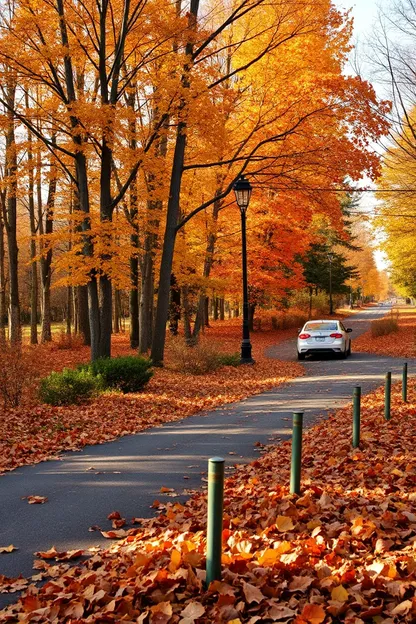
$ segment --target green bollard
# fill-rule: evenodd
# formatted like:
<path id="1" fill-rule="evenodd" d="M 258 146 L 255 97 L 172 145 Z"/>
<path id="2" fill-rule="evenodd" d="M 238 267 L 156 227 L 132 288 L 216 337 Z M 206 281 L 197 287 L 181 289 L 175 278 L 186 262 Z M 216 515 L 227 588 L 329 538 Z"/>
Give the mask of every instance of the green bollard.
<path id="1" fill-rule="evenodd" d="M 290 479 L 290 493 L 300 494 L 301 470 L 302 444 L 303 412 L 294 412 L 293 417 L 292 444 L 291 466 Z"/>
<path id="2" fill-rule="evenodd" d="M 223 505 L 224 483 L 224 459 L 220 457 L 214 457 L 209 459 L 208 466 L 208 507 L 207 530 L 206 580 L 207 588 L 213 580 L 221 580 L 222 535 L 223 525 Z"/>
<path id="3" fill-rule="evenodd" d="M 352 444 L 353 448 L 359 447 L 360 441 L 360 416 L 361 394 L 361 386 L 355 386 L 353 393 L 353 419 L 352 440 Z"/>
<path id="4" fill-rule="evenodd" d="M 407 402 L 407 391 L 408 371 L 408 366 L 407 362 L 403 364 L 402 384 L 402 398 L 404 402 Z"/>
<path id="5" fill-rule="evenodd" d="M 384 412 L 385 420 L 390 420 L 391 414 L 391 372 L 387 372 L 386 374 L 385 383 L 385 408 Z"/>

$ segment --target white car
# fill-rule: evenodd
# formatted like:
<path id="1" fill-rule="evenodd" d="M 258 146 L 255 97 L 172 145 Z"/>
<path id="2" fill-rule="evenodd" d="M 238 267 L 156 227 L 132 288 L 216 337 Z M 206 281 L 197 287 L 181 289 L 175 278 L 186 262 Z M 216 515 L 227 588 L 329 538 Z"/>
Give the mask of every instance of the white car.
<path id="1" fill-rule="evenodd" d="M 331 353 L 338 354 L 341 358 L 345 358 L 351 354 L 351 339 L 349 335 L 352 329 L 346 329 L 340 320 L 314 320 L 307 322 L 299 332 L 297 342 L 297 355 L 299 360 L 304 360 L 307 355 L 315 353 Z"/>

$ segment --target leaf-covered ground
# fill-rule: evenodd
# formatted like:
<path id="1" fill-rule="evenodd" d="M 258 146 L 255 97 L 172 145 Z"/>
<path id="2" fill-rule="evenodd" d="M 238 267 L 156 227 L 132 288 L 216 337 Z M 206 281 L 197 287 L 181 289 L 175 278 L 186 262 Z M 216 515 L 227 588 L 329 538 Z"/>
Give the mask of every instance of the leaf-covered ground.
<path id="1" fill-rule="evenodd" d="M 67 562 L 81 552 L 58 553 L 54 550 L 38 554 L 35 581 L 43 576 L 49 579 L 41 590 L 31 585 L 23 598 L 0 613 L 0 622 L 36 622 L 178 624 L 293 622 L 297 624 L 317 624 L 331 622 L 389 624 L 416 621 L 416 452 L 416 388 L 411 381 L 408 404 L 402 404 L 399 387 L 393 388 L 392 419 L 386 423 L 383 416 L 383 393 L 380 389 L 362 400 L 362 441 L 359 449 L 351 449 L 351 408 L 346 408 L 309 430 L 304 436 L 302 486 L 301 496 L 289 495 L 289 473 L 290 442 L 269 448 L 265 455 L 248 466 L 239 466 L 225 485 L 222 580 L 205 587 L 205 561 L 206 495 L 198 492 L 184 505 L 173 502 L 154 502 L 161 515 L 156 518 L 128 523 L 121 532 L 125 537 L 105 551 L 90 553 L 87 561 L 74 567 Z M 14 591 L 25 585 L 26 581 L 0 578 L 4 590 Z M 112 513 L 109 517 L 120 526 L 119 513 Z"/>
<path id="2" fill-rule="evenodd" d="M 253 353 L 257 364 L 249 367 L 227 367 L 202 376 L 186 375 L 169 370 L 169 350 L 166 369 L 156 369 L 154 376 L 144 391 L 140 393 L 124 395 L 115 392 L 106 394 L 81 406 L 55 407 L 40 404 L 35 398 L 35 392 L 28 393 L 20 408 L 4 410 L 0 407 L 0 472 L 52 458 L 62 451 L 79 449 L 88 444 L 101 443 L 154 426 L 181 419 L 201 411 L 239 400 L 275 387 L 303 373 L 303 368 L 296 363 L 280 362 L 266 358 L 265 351 L 268 347 L 292 335 L 293 330 L 257 333 L 253 337 Z M 65 367 L 73 367 L 89 359 L 89 349 L 85 347 L 61 350 L 52 345 L 33 348 L 33 355 L 37 375 L 44 376 L 52 370 L 60 370 Z M 238 351 L 241 340 L 241 324 L 222 322 L 207 332 L 208 337 L 217 343 L 221 351 L 229 353 Z M 120 335 L 113 338 L 113 355 L 133 353 L 129 348 L 127 335 Z"/>
<path id="3" fill-rule="evenodd" d="M 373 337 L 370 330 L 353 341 L 353 350 L 360 352 L 367 352 L 395 357 L 402 357 L 407 358 L 416 357 L 416 308 L 406 307 L 398 308 L 399 314 L 399 331 L 383 336 Z"/>

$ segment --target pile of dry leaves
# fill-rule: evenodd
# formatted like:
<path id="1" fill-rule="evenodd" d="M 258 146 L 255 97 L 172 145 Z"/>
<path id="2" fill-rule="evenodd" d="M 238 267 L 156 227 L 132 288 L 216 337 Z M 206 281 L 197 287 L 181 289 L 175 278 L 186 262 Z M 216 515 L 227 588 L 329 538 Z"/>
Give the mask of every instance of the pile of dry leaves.
<path id="1" fill-rule="evenodd" d="M 72 566 L 67 562 L 81 552 L 58 553 L 53 550 L 38 555 L 36 580 L 44 575 L 49 579 L 40 590 L 33 585 L 19 602 L 0 613 L 0 622 L 118 622 L 142 624 L 183 624 L 285 622 L 316 624 L 333 622 L 390 624 L 416 621 L 416 452 L 416 387 L 410 382 L 408 405 L 401 403 L 400 388 L 393 388 L 392 420 L 386 422 L 383 417 L 383 394 L 380 390 L 363 399 L 362 416 L 362 440 L 359 450 L 351 449 L 351 408 L 346 408 L 309 430 L 304 437 L 301 497 L 288 492 L 290 441 L 269 449 L 263 457 L 247 466 L 240 466 L 226 482 L 225 492 L 223 541 L 224 545 L 222 580 L 205 587 L 205 548 L 206 496 L 198 492 L 186 504 L 154 502 L 160 514 L 157 518 L 138 521 L 128 529 L 116 511 L 111 515 L 117 535 L 124 538 L 105 551 L 93 553 L 83 565 Z M 3 589 L 13 590 L 25 581 L 2 578 Z"/>
<path id="2" fill-rule="evenodd" d="M 201 411 L 239 400 L 275 387 L 292 378 L 303 374 L 303 368 L 296 363 L 275 361 L 267 358 L 265 352 L 267 348 L 288 337 L 292 331 L 256 333 L 253 343 L 256 365 L 249 367 L 230 367 L 203 375 L 186 375 L 169 369 L 169 352 L 166 368 L 156 370 L 154 376 L 143 392 L 125 395 L 115 392 L 106 394 L 81 406 L 55 407 L 40 404 L 31 393 L 18 408 L 0 410 L 0 472 L 10 470 L 22 465 L 35 463 L 52 458 L 61 451 L 79 449 L 88 444 L 98 444 L 151 427 L 182 419 Z M 54 370 L 60 370 L 64 367 L 73 367 L 88 360 L 89 352 L 87 347 L 59 351 L 52 344 L 51 347 L 35 347 L 34 352 L 38 376 L 43 376 Z M 222 351 L 231 353 L 238 350 L 241 339 L 241 329 L 240 324 L 222 322 L 208 330 L 210 340 L 216 341 Z M 126 334 L 113 338 L 113 355 L 131 354 Z"/>

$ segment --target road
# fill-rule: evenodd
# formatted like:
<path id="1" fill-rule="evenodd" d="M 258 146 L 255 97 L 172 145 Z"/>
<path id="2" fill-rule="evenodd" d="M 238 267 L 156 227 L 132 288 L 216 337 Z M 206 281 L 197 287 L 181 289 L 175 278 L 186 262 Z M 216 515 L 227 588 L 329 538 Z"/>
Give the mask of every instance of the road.
<path id="1" fill-rule="evenodd" d="M 387 369 L 399 376 L 404 360 L 354 352 L 348 360 L 328 359 L 305 360 L 306 375 L 278 388 L 225 407 L 101 445 L 85 447 L 82 451 L 63 454 L 61 461 L 52 461 L 21 468 L 0 477 L 0 546 L 13 544 L 20 549 L 10 554 L 0 555 L 0 574 L 13 577 L 32 575 L 33 552 L 55 546 L 60 550 L 110 544 L 99 532 L 88 532 L 89 526 L 98 525 L 106 531 L 111 527 L 106 515 L 116 509 L 126 518 L 151 516 L 154 512 L 150 507 L 155 499 L 168 500 L 160 492 L 161 486 L 173 488 L 184 497 L 183 491 L 200 487 L 205 474 L 208 458 L 215 455 L 224 456 L 231 470 L 233 464 L 251 461 L 260 454 L 256 442 L 268 444 L 277 439 L 286 440 L 291 434 L 291 413 L 298 410 L 304 411 L 306 425 L 310 425 L 316 418 L 350 402 L 354 385 L 361 385 L 364 394 L 382 384 Z M 371 320 L 386 314 L 385 306 L 362 311 L 343 323 L 353 329 L 353 338 L 368 330 Z M 270 349 L 269 356 L 285 360 L 295 360 L 295 339 L 278 344 Z M 48 496 L 48 503 L 41 505 L 29 505 L 21 498 L 28 495 Z M 13 600 L 13 596 L 3 595 L 0 599 L 0 607 Z M 416 361 L 409 361 L 409 374 L 416 370 Z"/>

